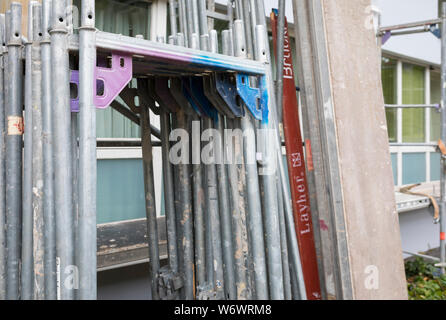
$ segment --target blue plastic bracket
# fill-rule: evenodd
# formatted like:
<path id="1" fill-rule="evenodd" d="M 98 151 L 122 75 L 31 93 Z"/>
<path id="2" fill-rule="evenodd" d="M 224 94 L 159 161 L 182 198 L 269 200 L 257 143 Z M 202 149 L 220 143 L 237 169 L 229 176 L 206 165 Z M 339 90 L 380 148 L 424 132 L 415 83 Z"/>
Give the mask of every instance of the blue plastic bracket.
<path id="1" fill-rule="evenodd" d="M 190 77 L 188 82 L 187 79 L 183 79 L 183 83 L 184 93 L 186 98 L 199 115 L 204 115 L 216 121 L 218 120 L 218 116 L 216 110 L 204 94 L 203 79 L 200 77 Z"/>
<path id="2" fill-rule="evenodd" d="M 442 37 L 441 34 L 441 30 L 438 26 L 438 25 L 433 24 L 435 25 L 431 25 L 429 30 L 433 35 L 439 39 L 443 38 Z"/>
<path id="3" fill-rule="evenodd" d="M 264 122 L 268 122 L 268 95 L 266 81 L 266 77 L 264 76 L 259 77 L 259 88 L 251 87 L 250 82 L 249 75 L 240 73 L 236 75 L 237 88 L 237 92 L 240 97 L 243 101 L 248 109 L 252 114 L 255 119 L 260 120 Z"/>
<path id="4" fill-rule="evenodd" d="M 215 74 L 215 83 L 217 91 L 234 116 L 235 117 L 244 117 L 244 109 L 238 100 L 237 81 L 233 74 L 221 73 Z"/>

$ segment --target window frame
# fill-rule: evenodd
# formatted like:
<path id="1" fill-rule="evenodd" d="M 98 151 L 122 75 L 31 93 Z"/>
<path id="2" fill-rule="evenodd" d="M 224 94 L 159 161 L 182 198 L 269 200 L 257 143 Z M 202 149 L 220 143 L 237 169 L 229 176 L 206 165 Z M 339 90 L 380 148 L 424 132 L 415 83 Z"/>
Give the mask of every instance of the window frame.
<path id="1" fill-rule="evenodd" d="M 403 155 L 410 153 L 425 153 L 425 169 L 426 183 L 432 182 L 431 177 L 431 154 L 436 152 L 436 147 L 435 143 L 431 142 L 431 108 L 425 108 L 424 113 L 425 124 L 424 126 L 425 134 L 424 132 L 425 140 L 423 143 L 403 143 L 403 108 L 398 108 L 396 112 L 397 121 L 397 142 L 389 142 L 390 154 L 396 154 L 397 164 L 396 162 L 397 174 L 396 173 L 397 180 L 396 187 L 403 187 Z M 424 63 L 390 55 L 383 54 L 383 57 L 393 59 L 397 61 L 396 72 L 396 100 L 398 105 L 403 105 L 403 64 L 410 64 L 420 66 L 424 68 L 424 80 L 425 104 L 431 104 L 431 89 L 430 85 L 431 77 L 431 69 L 436 71 L 439 68 L 428 63 Z"/>

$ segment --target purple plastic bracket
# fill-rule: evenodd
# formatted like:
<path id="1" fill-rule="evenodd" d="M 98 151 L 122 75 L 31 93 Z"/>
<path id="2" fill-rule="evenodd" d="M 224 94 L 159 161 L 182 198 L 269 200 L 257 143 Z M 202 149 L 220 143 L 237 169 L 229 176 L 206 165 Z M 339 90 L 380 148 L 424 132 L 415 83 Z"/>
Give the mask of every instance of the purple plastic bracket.
<path id="1" fill-rule="evenodd" d="M 75 70 L 71 70 L 70 79 L 70 84 L 73 84 L 77 86 L 78 89 L 79 87 L 79 71 Z M 76 98 L 70 99 L 71 111 L 72 112 L 79 112 L 79 95 L 77 95 Z"/>
<path id="2" fill-rule="evenodd" d="M 103 109 L 107 108 L 120 93 L 128 84 L 131 81 L 133 72 L 132 67 L 132 56 L 112 53 L 111 68 L 101 67 L 95 67 L 95 74 L 96 84 L 93 89 L 94 97 L 94 104 L 96 108 Z M 70 83 L 76 85 L 79 89 L 79 71 L 73 69 L 70 76 Z M 71 112 L 79 112 L 79 97 L 71 99 Z M 103 94 L 99 95 L 97 94 L 98 88 L 103 88 Z"/>
<path id="3" fill-rule="evenodd" d="M 387 31 L 382 37 L 382 45 L 384 45 L 391 37 L 392 36 L 391 31 Z"/>

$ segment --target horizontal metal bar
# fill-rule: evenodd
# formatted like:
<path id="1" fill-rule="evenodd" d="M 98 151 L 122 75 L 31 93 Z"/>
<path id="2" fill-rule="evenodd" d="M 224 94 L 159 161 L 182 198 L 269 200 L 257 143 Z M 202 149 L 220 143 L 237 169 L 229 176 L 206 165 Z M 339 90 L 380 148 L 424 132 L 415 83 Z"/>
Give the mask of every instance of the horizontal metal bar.
<path id="1" fill-rule="evenodd" d="M 439 24 L 443 21 L 440 19 L 433 19 L 431 20 L 427 20 L 418 22 L 395 25 L 385 27 L 381 27 L 379 30 L 381 34 L 390 31 L 406 29 L 420 27 L 434 25 Z"/>
<path id="2" fill-rule="evenodd" d="M 109 148 L 118 147 L 140 147 L 142 146 L 141 141 L 140 139 L 124 140 L 106 140 L 98 139 L 97 142 L 97 147 L 111 147 Z M 161 142 L 159 141 L 152 141 L 152 147 L 161 147 Z"/>
<path id="3" fill-rule="evenodd" d="M 398 36 L 414 34 L 421 33 L 425 33 L 430 31 L 430 29 L 426 27 L 422 29 L 414 29 L 412 30 L 391 32 L 391 36 Z"/>
<path id="4" fill-rule="evenodd" d="M 164 68 L 168 63 L 169 71 L 175 70 L 179 75 L 184 74 L 186 68 L 196 69 L 202 72 L 223 71 L 228 72 L 240 72 L 253 75 L 264 75 L 266 69 L 264 63 L 252 60 L 244 59 L 182 47 L 135 38 L 121 35 L 98 31 L 96 35 L 96 44 L 99 51 L 117 51 L 124 54 L 130 54 L 136 57 L 144 58 L 153 60 L 163 63 Z M 71 35 L 69 45 L 71 51 L 78 51 L 78 35 Z"/>
<path id="5" fill-rule="evenodd" d="M 411 108 L 435 108 L 437 109 L 441 106 L 438 104 L 431 104 L 427 105 L 419 104 L 411 104 L 399 105 L 387 104 L 386 103 L 385 108 L 394 108 L 398 109 Z"/>
<path id="6" fill-rule="evenodd" d="M 415 253 L 410 252 L 406 251 L 403 251 L 403 253 L 414 256 L 422 258 L 436 262 L 439 262 L 440 260 L 439 258 L 426 255 Z"/>
<path id="7" fill-rule="evenodd" d="M 229 21 L 229 17 L 227 15 L 216 12 L 211 11 L 207 10 L 207 16 L 214 19 L 226 21 Z"/>
<path id="8" fill-rule="evenodd" d="M 390 143 L 389 146 L 392 147 L 436 147 L 438 146 L 437 143 Z"/>

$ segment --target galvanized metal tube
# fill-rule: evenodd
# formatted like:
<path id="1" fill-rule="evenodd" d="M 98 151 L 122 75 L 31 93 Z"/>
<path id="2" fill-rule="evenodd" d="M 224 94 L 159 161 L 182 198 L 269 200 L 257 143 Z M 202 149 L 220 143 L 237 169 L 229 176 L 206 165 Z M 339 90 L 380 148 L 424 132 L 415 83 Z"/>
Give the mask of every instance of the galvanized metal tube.
<path id="1" fill-rule="evenodd" d="M 285 218 L 287 231 L 290 236 L 289 238 L 290 260 L 292 264 L 298 280 L 300 299 L 306 300 L 305 283 L 304 285 L 303 276 L 298 244 L 295 234 L 295 229 L 291 204 L 291 198 L 290 191 L 285 183 L 282 183 L 282 190 L 284 198 L 285 210 Z M 271 72 L 271 68 L 267 68 L 265 76 L 268 84 L 268 94 L 270 98 L 270 119 L 268 123 L 263 123 L 261 127 L 269 130 L 273 136 L 273 147 L 275 142 L 275 144 L 276 160 L 280 176 L 282 181 L 287 181 L 281 154 L 281 144 L 280 135 L 278 131 L 277 108 L 273 89 L 274 87 Z M 266 23 L 266 18 L 264 14 L 258 16 L 259 24 L 256 28 L 256 35 L 259 45 L 257 53 L 257 60 L 262 61 L 269 62 L 271 61 Z M 263 2 L 259 2 L 258 11 L 260 13 L 264 12 L 264 6 Z M 267 178 L 267 175 L 263 176 Z M 265 194 L 267 191 L 265 188 Z"/>
<path id="2" fill-rule="evenodd" d="M 22 91 L 21 34 L 21 24 L 22 8 L 20 4 L 13 2 L 9 13 L 7 13 L 7 28 L 6 41 L 8 48 L 8 78 L 6 83 L 8 87 L 7 91 L 9 96 L 6 106 L 6 120 L 7 124 L 6 147 L 6 214 L 7 224 L 6 228 L 7 244 L 7 277 L 6 298 L 9 300 L 18 300 L 20 297 L 20 287 L 21 241 L 22 191 L 22 144 L 23 128 L 22 105 Z"/>
<path id="3" fill-rule="evenodd" d="M 69 75 L 68 37 L 66 18 L 66 1 L 53 1 L 51 18 L 52 28 L 50 32 L 51 37 L 52 83 L 52 119 L 54 138 L 53 142 L 54 158 L 54 197 L 56 212 L 56 259 L 58 283 L 57 296 L 58 300 L 73 300 L 75 296 L 75 290 L 78 284 L 74 282 L 73 273 L 78 272 L 74 262 L 74 224 L 72 196 L 73 192 L 72 183 L 73 179 L 71 137 L 71 121 Z"/>
<path id="4" fill-rule="evenodd" d="M 446 160 L 445 156 L 442 156 L 441 161 L 441 179 L 440 183 L 441 193 L 440 226 L 440 262 L 443 266 L 442 265 L 441 269 L 442 274 L 445 274 L 446 251 L 446 241 L 445 237 L 446 231 Z M 442 88 L 442 108 L 441 119 L 442 117 L 441 126 L 441 137 L 442 141 L 446 141 L 446 3 L 442 3 L 442 55 L 441 78 L 443 83 Z"/>
<path id="5" fill-rule="evenodd" d="M 245 27 L 244 29 L 246 42 L 245 41 L 247 51 L 247 55 L 248 59 L 253 59 L 254 55 L 253 50 L 253 41 L 251 25 L 251 18 L 249 5 L 249 1 L 243 0 L 245 1 L 242 1 L 243 5 L 242 12 L 243 16 L 243 20 Z"/>
<path id="6" fill-rule="evenodd" d="M 281 300 L 284 298 L 283 277 L 283 273 L 281 261 L 281 246 L 280 239 L 279 218 L 276 183 L 276 166 L 281 164 L 282 158 L 278 158 L 280 149 L 271 135 L 277 128 L 268 118 L 268 121 L 262 121 L 260 125 L 261 133 L 257 138 L 259 148 L 262 152 L 262 179 L 264 190 L 264 205 L 265 235 L 267 250 L 267 259 L 269 278 L 270 292 L 272 300 Z M 269 116 L 276 111 L 273 106 L 275 101 L 274 90 L 270 90 L 269 86 L 274 87 L 271 79 L 266 75 L 268 83 L 269 109 Z M 261 50 L 260 56 L 266 56 L 265 37 L 263 33 L 257 32 L 258 45 Z"/>
<path id="7" fill-rule="evenodd" d="M 233 241 L 233 253 L 235 273 L 235 282 L 238 301 L 251 299 L 251 294 L 252 290 L 247 278 L 247 271 L 248 263 L 247 259 L 248 251 L 248 244 L 246 224 L 245 199 L 246 180 L 245 179 L 245 169 L 243 160 L 242 139 L 242 135 L 234 138 L 231 136 L 226 136 L 223 127 L 223 118 L 218 123 L 219 132 L 224 139 L 224 144 L 220 148 L 225 151 L 223 157 L 224 163 L 228 162 L 227 168 L 229 184 L 230 202 L 227 206 L 231 209 Z M 228 30 L 224 30 L 222 34 L 222 39 L 223 53 L 232 55 L 232 33 Z M 236 120 L 230 119 L 226 119 L 228 129 L 235 133 L 235 128 L 234 123 Z"/>
<path id="8" fill-rule="evenodd" d="M 264 230 L 262 215 L 259 181 L 256 158 L 256 150 L 255 127 L 248 110 L 246 110 L 246 115 L 241 120 L 241 128 L 244 134 L 243 145 L 243 149 L 246 173 L 246 181 L 248 205 L 249 232 L 251 240 L 250 247 L 252 251 L 254 268 L 256 299 L 265 300 L 269 299 L 269 293 L 267 283 L 267 274 L 265 253 Z M 246 57 L 246 48 L 243 27 L 243 22 L 237 19 L 234 23 L 234 47 L 235 57 Z"/>
<path id="9" fill-rule="evenodd" d="M 96 85 L 96 81 L 94 77 L 94 72 L 96 65 L 95 30 L 95 4 L 94 0 L 82 0 L 81 13 L 81 27 L 79 31 L 79 102 L 80 106 L 79 119 L 79 211 L 79 277 L 80 281 L 79 294 L 79 299 L 86 300 L 96 299 L 97 295 L 96 280 L 96 269 L 97 265 L 96 256 L 96 193 L 97 175 L 96 152 L 96 109 L 93 100 L 93 89 Z"/>
<path id="10" fill-rule="evenodd" d="M 222 248 L 221 229 L 219 209 L 219 199 L 217 177 L 217 173 L 215 163 L 206 164 L 205 165 L 206 193 L 206 206 L 208 210 L 208 215 L 209 215 L 212 238 L 213 264 L 214 276 L 214 288 L 217 293 L 217 297 L 221 297 L 221 294 L 225 292 L 225 288 L 223 266 L 223 255 Z M 212 130 L 213 127 L 211 118 L 205 117 L 203 120 L 203 128 L 210 139 L 209 141 L 214 141 L 216 137 L 213 137 Z"/>
<path id="11" fill-rule="evenodd" d="M 5 248 L 4 265 L 4 290 L 3 294 L 5 300 L 7 296 L 6 290 L 7 291 L 8 272 L 7 263 L 7 224 L 6 201 L 6 188 L 7 184 L 6 177 L 6 147 L 7 125 L 7 106 L 9 103 L 10 98 L 9 95 L 9 73 L 8 62 L 9 64 L 7 41 L 7 35 L 9 34 L 10 22 L 10 11 L 6 11 L 5 16 L 4 32 L 3 53 L 3 61 L 4 65 L 3 76 L 4 80 L 3 84 L 4 94 L 3 93 L 4 101 L 4 117 L 5 133 L 4 138 L 5 160 L 4 184 L 5 194 L 5 209 L 4 214 L 5 224 L 3 228 L 4 230 L 4 244 Z"/>
<path id="12" fill-rule="evenodd" d="M 50 36 L 48 30 L 50 26 L 50 22 L 51 6 L 52 0 L 44 0 L 42 4 L 43 32 L 43 39 L 41 43 L 42 91 L 42 128 L 44 181 L 43 204 L 44 226 L 44 232 L 45 260 L 44 264 L 45 284 L 45 300 L 55 300 L 57 297 L 56 293 L 57 289 L 56 278 L 56 245 L 54 199 L 54 185 L 53 174 L 54 170 L 53 163 L 53 136 L 51 116 L 52 115 L 51 100 L 51 53 Z"/>
<path id="13" fill-rule="evenodd" d="M 257 43 L 256 33 L 255 30 L 257 23 L 257 14 L 255 9 L 256 5 L 256 0 L 249 0 L 250 6 L 250 14 L 251 20 L 250 18 L 251 26 L 251 32 L 253 41 L 254 49 L 254 55 L 256 49 L 255 47 Z"/>
<path id="14" fill-rule="evenodd" d="M 234 3 L 235 1 L 235 12 L 236 20 L 241 20 L 243 19 L 242 10 L 242 0 L 233 0 Z"/>
<path id="15" fill-rule="evenodd" d="M 5 137 L 6 133 L 5 126 L 5 101 L 4 96 L 5 92 L 4 79 L 4 70 L 5 65 L 4 56 L 5 28 L 5 18 L 4 14 L 0 14 L 0 300 L 5 300 L 6 288 L 6 217 L 5 213 L 6 211 L 6 202 L 5 193 L 6 189 L 5 172 Z"/>
<path id="16" fill-rule="evenodd" d="M 233 0 L 228 0 L 227 3 L 227 13 L 229 21 L 229 30 L 232 30 L 233 26 L 234 19 L 234 15 Z"/>
<path id="17" fill-rule="evenodd" d="M 290 269 L 288 255 L 287 234 L 284 213 L 284 200 L 282 191 L 281 187 L 283 182 L 281 180 L 279 175 L 277 182 L 277 191 L 279 210 L 279 218 L 280 238 L 281 248 L 282 264 L 283 274 L 284 296 L 285 300 L 292 300 Z"/>
<path id="18" fill-rule="evenodd" d="M 25 116 L 24 149 L 24 159 L 22 199 L 23 212 L 22 213 L 22 254 L 21 277 L 21 297 L 24 301 L 33 299 L 33 200 L 33 181 L 32 183 L 33 173 L 32 167 L 33 161 L 33 103 L 32 98 L 33 94 L 32 89 L 32 49 L 33 27 L 33 7 L 38 3 L 34 1 L 29 1 L 28 28 L 28 41 L 25 45 L 25 70 L 24 93 Z"/>
<path id="19" fill-rule="evenodd" d="M 189 48 L 193 48 L 192 42 L 193 34 L 198 34 L 194 25 L 193 10 L 193 8 L 192 1 L 188 0 L 185 4 L 186 15 L 185 20 L 187 25 L 187 29 L 188 33 L 187 32 L 188 43 Z"/>
<path id="20" fill-rule="evenodd" d="M 195 238 L 195 260 L 197 280 L 197 286 L 201 287 L 205 284 L 206 278 L 206 254 L 204 213 L 206 212 L 205 205 L 203 182 L 203 167 L 201 163 L 201 129 L 200 120 L 197 115 L 192 122 L 192 132 L 191 136 L 192 140 L 192 149 L 193 199 L 194 220 Z M 198 159 L 195 158 L 198 154 Z"/>
<path id="21" fill-rule="evenodd" d="M 413 28 L 420 27 L 436 25 L 444 22 L 441 17 L 440 19 L 435 19 L 411 23 L 407 23 L 398 25 L 389 26 L 380 28 L 379 33 L 384 33 L 388 31 L 393 31 L 397 30 Z"/>
<path id="22" fill-rule="evenodd" d="M 285 0 L 279 0 L 278 12 L 279 13 L 277 45 L 276 60 L 276 86 L 277 108 L 277 116 L 279 123 L 282 121 L 283 97 L 283 78 L 284 56 L 284 39 L 285 17 Z M 282 254 L 282 265 L 284 282 L 285 298 L 287 300 L 291 300 L 291 283 L 288 256 L 287 236 L 285 223 L 284 210 L 284 200 L 281 185 L 287 181 L 282 181 L 280 176 L 277 177 L 277 186 L 279 210 L 279 219 Z"/>
<path id="23" fill-rule="evenodd" d="M 42 83 L 41 58 L 41 52 L 40 43 L 43 34 L 42 27 L 42 7 L 39 2 L 32 7 L 33 24 L 32 45 L 32 64 L 31 68 L 32 74 L 32 166 L 32 197 L 33 219 L 33 247 L 34 269 L 34 300 L 44 300 L 45 296 L 44 285 L 45 285 L 44 276 L 44 227 L 43 204 L 43 164 L 42 121 L 42 107 L 41 103 Z"/>
<path id="24" fill-rule="evenodd" d="M 200 23 L 199 18 L 198 5 L 197 1 L 199 0 L 190 0 L 187 2 L 190 2 L 192 7 L 192 15 L 193 19 L 194 33 L 201 35 L 200 33 L 200 29 L 199 25 Z"/>
<path id="25" fill-rule="evenodd" d="M 179 14 L 180 29 L 179 30 L 182 34 L 184 38 L 182 39 L 184 44 L 182 44 L 188 47 L 189 35 L 189 29 L 187 21 L 186 6 L 186 1 L 184 0 L 178 0 L 179 10 L 178 8 Z M 181 47 L 183 45 L 177 44 Z M 179 38 L 177 41 L 181 41 Z"/>
<path id="26" fill-rule="evenodd" d="M 150 122 L 150 114 L 148 106 L 141 106 L 141 132 L 142 144 L 144 177 L 145 195 L 147 222 L 147 227 L 149 246 L 150 267 L 152 298 L 154 300 L 159 300 L 158 281 L 158 273 L 160 268 L 158 240 L 158 230 L 156 218 L 155 193 L 153 170 L 153 158 L 151 141 Z M 138 87 L 142 86 L 146 81 L 138 80 Z"/>
<path id="27" fill-rule="evenodd" d="M 201 35 L 206 34 L 208 34 L 209 30 L 208 29 L 208 21 L 206 11 L 206 0 L 197 0 L 198 2 L 198 11 L 199 23 L 200 31 Z"/>
<path id="28" fill-rule="evenodd" d="M 213 140 L 215 167 L 217 172 L 218 188 L 218 201 L 221 224 L 221 229 L 220 229 L 222 241 L 223 263 L 223 267 L 226 299 L 233 300 L 237 297 L 234 270 L 234 260 L 233 255 L 231 219 L 227 177 L 226 166 L 224 163 L 223 137 L 224 131 L 224 125 L 223 127 L 224 118 L 219 113 L 216 123 L 211 124 L 212 133 Z M 217 53 L 218 49 L 218 40 L 216 31 L 212 29 L 212 45 L 213 53 Z M 207 33 L 201 37 L 209 39 L 209 35 L 207 32 L 207 20 L 203 32 Z M 203 15 L 204 12 L 199 12 Z M 206 49 L 209 50 L 208 46 Z"/>
<path id="29" fill-rule="evenodd" d="M 176 38 L 178 30 L 177 25 L 177 15 L 176 13 L 177 1 L 173 0 L 169 0 L 169 11 L 170 23 L 170 27 L 171 35 L 175 37 Z"/>
<path id="30" fill-rule="evenodd" d="M 179 164 L 175 164 L 177 165 L 173 165 L 174 173 L 174 187 L 175 195 L 174 193 L 175 205 L 175 216 L 177 239 L 178 257 L 179 267 L 178 267 L 180 275 L 184 275 L 184 258 L 183 243 L 182 241 L 183 237 L 182 216 L 183 216 L 182 211 L 180 189 L 180 183 Z M 180 129 L 178 123 L 178 118 L 176 112 L 172 116 L 172 127 L 175 129 Z M 184 285 L 180 292 L 180 299 L 185 299 L 185 290 Z"/>
<path id="31" fill-rule="evenodd" d="M 218 116 L 217 127 L 218 135 L 214 138 L 216 153 L 220 153 L 220 156 L 217 156 L 217 164 L 216 164 L 218 183 L 219 205 L 220 210 L 221 226 L 223 252 L 224 272 L 225 277 L 226 299 L 233 300 L 238 297 L 237 293 L 236 278 L 234 272 L 234 258 L 243 253 L 243 250 L 236 252 L 235 257 L 232 243 L 233 239 L 233 235 L 231 215 L 231 205 L 229 199 L 229 191 L 227 169 L 224 160 L 225 155 L 223 138 L 224 134 L 224 120 L 223 116 L 219 114 Z M 243 284 L 239 283 L 239 289 Z M 241 241 L 243 239 L 236 239 Z"/>
<path id="32" fill-rule="evenodd" d="M 185 276 L 184 283 L 185 300 L 190 300 L 194 299 L 194 248 L 193 229 L 192 206 L 190 171 L 189 164 L 185 163 L 180 163 L 178 168 L 180 201 L 181 223 L 183 229 L 182 236 L 182 242 L 184 270 L 183 271 Z M 187 117 L 183 110 L 180 110 L 177 114 L 178 127 L 188 131 Z M 186 158 L 189 159 L 189 154 Z"/>
<path id="33" fill-rule="evenodd" d="M 166 112 L 162 111 L 160 115 L 161 135 L 163 170 L 163 181 L 164 189 L 165 209 L 167 232 L 169 263 L 172 272 L 177 273 L 178 271 L 178 254 L 175 209 L 173 172 L 169 157 L 170 145 L 169 141 L 170 125 L 170 115 Z"/>
<path id="34" fill-rule="evenodd" d="M 183 213 L 182 198 L 180 190 L 180 168 L 181 164 L 173 164 L 174 174 L 175 206 L 176 229 L 177 235 L 178 258 L 179 264 L 179 271 L 183 276 L 185 273 L 185 266 L 184 261 L 185 253 L 183 245 L 185 243 L 182 241 L 184 232 L 182 223 Z M 184 115 L 180 110 L 180 112 L 172 114 L 172 126 L 174 129 L 178 129 L 182 130 L 185 125 Z M 183 33 L 178 33 L 176 43 L 179 46 L 185 46 L 185 37 Z M 186 294 L 186 289 L 184 285 L 180 292 L 180 298 L 185 300 Z"/>
<path id="35" fill-rule="evenodd" d="M 283 101 L 283 78 L 284 56 L 284 39 L 285 17 L 285 0 L 279 0 L 278 13 L 277 39 L 276 65 L 276 87 L 277 107 L 278 121 L 282 123 Z"/>
<path id="36" fill-rule="evenodd" d="M 72 112 L 71 115 L 71 146 L 73 158 L 72 161 L 73 177 L 72 184 L 73 196 L 72 194 L 73 206 L 73 220 L 74 238 L 75 248 L 74 257 L 75 265 L 78 266 L 80 265 L 80 261 L 79 242 L 80 238 L 79 229 L 79 167 L 79 144 L 78 146 L 79 128 L 78 113 Z M 79 299 L 79 290 L 76 290 L 74 299 L 77 300 Z"/>
<path id="37" fill-rule="evenodd" d="M 246 205 L 245 201 L 246 197 L 246 188 L 245 169 L 243 160 L 242 139 L 242 135 L 235 137 L 234 141 L 224 141 L 230 145 L 225 148 L 231 148 L 231 158 L 229 158 L 228 172 L 231 200 L 233 234 L 234 260 L 236 272 L 236 278 L 237 300 L 250 300 L 252 297 L 253 289 L 248 279 L 248 270 L 250 267 L 247 260 L 248 252 L 248 238 L 246 226 Z M 235 130 L 240 126 L 233 124 L 239 120 L 227 119 L 228 129 Z"/>

